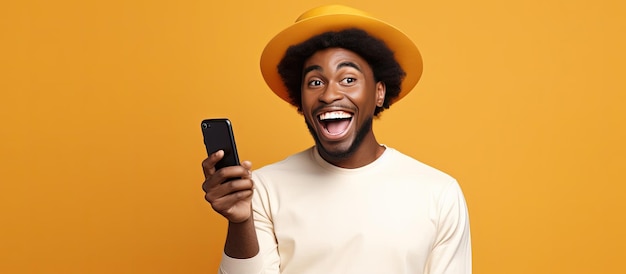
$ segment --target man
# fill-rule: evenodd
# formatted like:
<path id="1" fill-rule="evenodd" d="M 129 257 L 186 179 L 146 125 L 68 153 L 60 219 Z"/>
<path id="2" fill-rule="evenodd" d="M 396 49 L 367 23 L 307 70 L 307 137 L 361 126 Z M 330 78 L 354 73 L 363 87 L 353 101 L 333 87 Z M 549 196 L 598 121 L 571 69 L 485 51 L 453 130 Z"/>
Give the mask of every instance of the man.
<path id="1" fill-rule="evenodd" d="M 471 249 L 467 209 L 461 189 L 454 179 L 391 148 L 378 143 L 372 129 L 372 119 L 409 92 L 419 80 L 422 68 L 419 52 L 409 38 L 397 29 L 358 10 L 343 6 L 331 5 L 310 10 L 301 16 L 293 25 L 277 35 L 266 47 L 261 58 L 261 69 L 266 82 L 279 97 L 295 106 L 302 115 L 315 141 L 315 146 L 279 162 L 251 172 L 251 162 L 244 161 L 242 165 L 215 170 L 214 165 L 224 155 L 220 150 L 202 162 L 206 178 L 203 188 L 212 207 L 229 221 L 228 231 L 220 273 L 471 273 Z"/>

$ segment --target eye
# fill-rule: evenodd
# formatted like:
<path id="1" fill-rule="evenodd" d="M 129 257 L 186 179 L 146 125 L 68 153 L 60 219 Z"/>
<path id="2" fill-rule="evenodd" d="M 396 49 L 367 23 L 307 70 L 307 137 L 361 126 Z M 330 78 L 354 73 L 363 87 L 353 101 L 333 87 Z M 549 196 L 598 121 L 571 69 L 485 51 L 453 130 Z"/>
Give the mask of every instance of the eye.
<path id="1" fill-rule="evenodd" d="M 342 79 L 341 83 L 346 84 L 353 84 L 358 79 L 350 77 L 345 77 L 347 78 Z"/>
<path id="2" fill-rule="evenodd" d="M 321 80 L 315 79 L 316 80 L 311 80 L 308 82 L 308 86 L 312 86 L 311 87 L 315 86 L 319 86 L 323 85 L 323 82 Z"/>

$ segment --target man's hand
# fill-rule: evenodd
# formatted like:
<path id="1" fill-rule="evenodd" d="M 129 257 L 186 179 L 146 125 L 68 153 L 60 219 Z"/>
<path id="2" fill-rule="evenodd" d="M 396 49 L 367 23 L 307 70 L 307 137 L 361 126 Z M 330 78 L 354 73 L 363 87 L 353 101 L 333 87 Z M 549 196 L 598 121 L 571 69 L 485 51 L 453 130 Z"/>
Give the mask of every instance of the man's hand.
<path id="1" fill-rule="evenodd" d="M 232 223 L 241 223 L 252 218 L 252 210 L 251 201 L 253 193 L 254 184 L 251 178 L 251 163 L 247 161 L 242 162 L 240 166 L 225 167 L 218 170 L 215 169 L 215 164 L 224 156 L 224 152 L 221 150 L 212 154 L 202 162 L 205 179 L 202 186 L 206 194 L 205 198 L 211 205 L 213 209 L 227 219 Z"/>

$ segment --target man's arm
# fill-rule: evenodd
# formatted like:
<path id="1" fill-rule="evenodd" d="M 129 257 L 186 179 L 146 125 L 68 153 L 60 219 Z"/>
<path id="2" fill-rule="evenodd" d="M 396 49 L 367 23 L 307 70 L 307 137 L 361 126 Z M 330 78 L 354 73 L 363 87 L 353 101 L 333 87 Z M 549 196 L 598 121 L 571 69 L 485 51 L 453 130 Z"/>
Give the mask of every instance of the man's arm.
<path id="1" fill-rule="evenodd" d="M 472 274 L 472 265 L 471 244 L 469 218 L 467 207 L 463 194 L 457 182 L 455 181 L 447 187 L 443 193 L 439 202 L 439 218 L 435 243 L 428 260 L 425 271 L 426 274 Z"/>
<path id="2" fill-rule="evenodd" d="M 259 251 L 259 247 L 256 234 L 252 210 L 253 183 L 251 177 L 251 162 L 245 161 L 239 166 L 226 167 L 218 170 L 215 169 L 215 165 L 225 154 L 221 150 L 212 154 L 204 160 L 202 165 L 205 176 L 205 180 L 203 184 L 203 189 L 206 193 L 205 198 L 211 205 L 214 210 L 226 218 L 229 222 L 227 237 L 224 249 L 225 254 L 230 257 L 242 259 L 254 257 Z"/>
<path id="3" fill-rule="evenodd" d="M 269 194 L 263 183 L 263 179 L 257 176 L 252 176 L 255 183 L 255 192 L 252 198 L 254 222 L 253 226 L 256 232 L 255 236 L 258 242 L 259 250 L 257 255 L 251 258 L 245 259 L 238 259 L 226 254 L 223 255 L 220 265 L 219 273 L 227 273 L 232 274 L 243 273 L 247 274 L 256 273 L 262 273 L 266 274 L 273 273 L 279 273 L 280 258 L 278 252 L 278 248 L 274 232 L 273 222 L 270 211 Z M 233 233 L 232 236 L 237 235 L 240 233 Z M 239 229 L 234 227 L 232 229 Z"/>
<path id="4" fill-rule="evenodd" d="M 229 223 L 228 228 L 227 236 L 224 249 L 225 254 L 233 258 L 244 259 L 253 257 L 259 253 L 259 249 L 256 232 L 254 226 L 254 220 L 251 218 L 241 223 Z"/>

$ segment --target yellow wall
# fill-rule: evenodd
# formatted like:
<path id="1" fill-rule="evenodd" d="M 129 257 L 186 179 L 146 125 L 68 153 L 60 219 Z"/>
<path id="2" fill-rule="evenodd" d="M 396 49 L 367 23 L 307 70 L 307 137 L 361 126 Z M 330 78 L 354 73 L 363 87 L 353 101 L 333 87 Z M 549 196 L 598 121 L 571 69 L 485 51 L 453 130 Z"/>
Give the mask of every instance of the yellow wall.
<path id="1" fill-rule="evenodd" d="M 331 1 L 186 1 L 25 1 L 4 2 L 0 11 L 0 221 L 0 273 L 213 273 L 221 253 L 225 224 L 203 200 L 201 162 L 205 155 L 199 125 L 202 118 L 227 116 L 233 120 L 241 157 L 252 161 L 258 167 L 281 159 L 312 144 L 300 115 L 271 94 L 259 74 L 258 59 L 265 43 L 306 9 Z M 626 85 L 623 76 L 626 70 L 626 6 L 622 0 L 579 1 L 532 0 L 526 1 L 396 1 L 358 0 L 340 2 L 364 9 L 402 28 L 416 41 L 425 59 L 425 74 L 413 93 L 387 111 L 375 124 L 379 140 L 457 177 L 465 192 L 471 215 L 475 273 L 625 273 L 626 247 L 626 141 Z"/>

